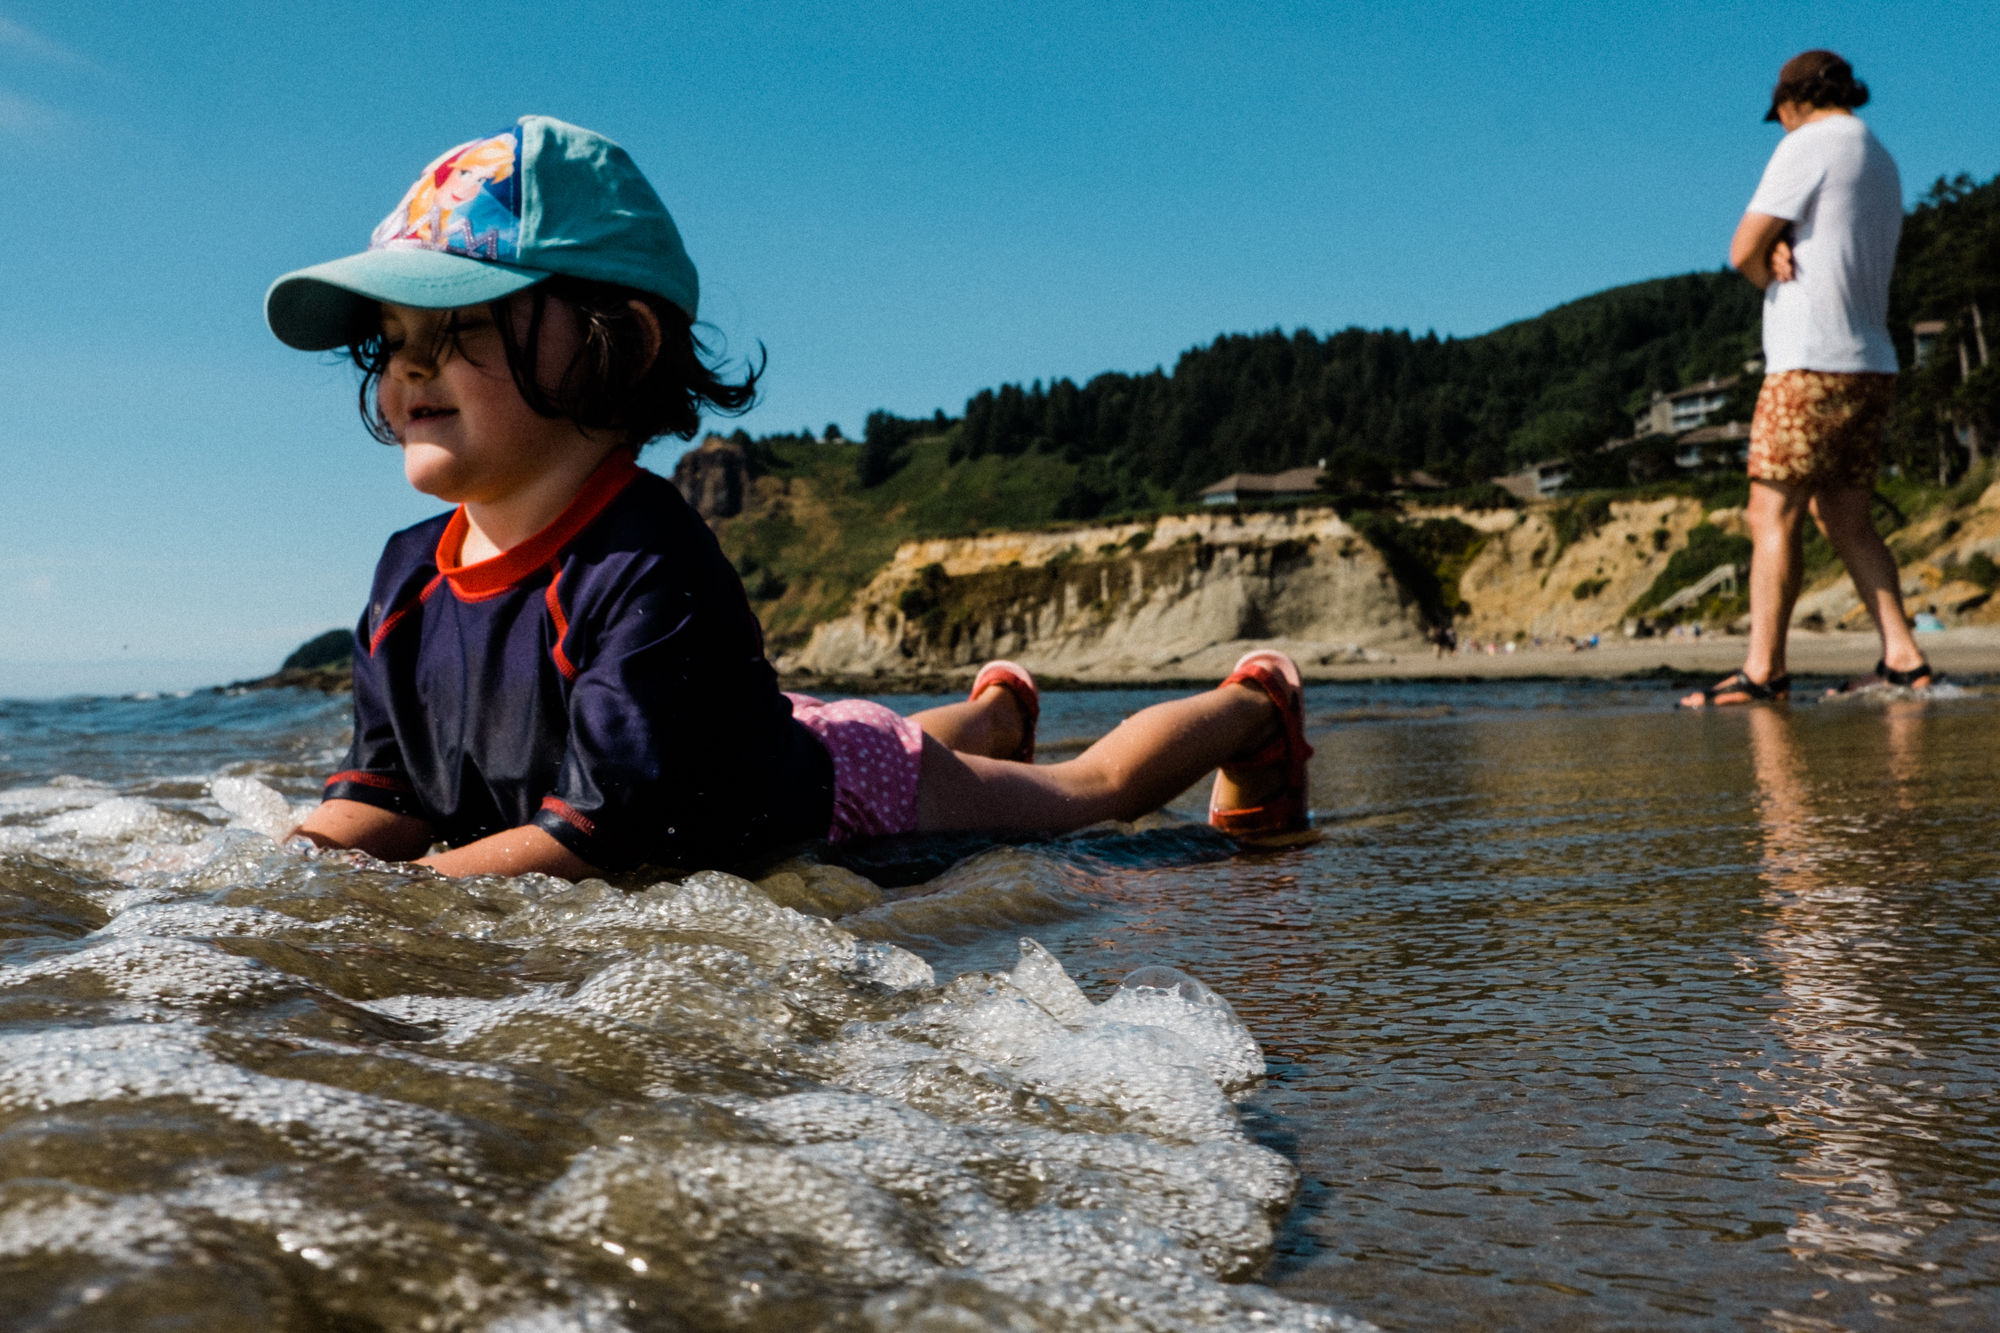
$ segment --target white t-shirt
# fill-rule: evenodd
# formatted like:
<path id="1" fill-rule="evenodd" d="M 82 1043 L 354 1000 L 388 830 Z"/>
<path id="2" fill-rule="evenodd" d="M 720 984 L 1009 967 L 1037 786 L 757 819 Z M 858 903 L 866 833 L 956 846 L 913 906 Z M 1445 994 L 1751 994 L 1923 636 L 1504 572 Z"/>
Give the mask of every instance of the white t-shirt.
<path id="1" fill-rule="evenodd" d="M 1833 114 L 1786 134 L 1768 163 L 1748 210 L 1791 221 L 1796 280 L 1768 286 L 1763 309 L 1763 343 L 1767 372 L 1801 369 L 1835 372 L 1896 372 L 1899 365 L 1887 325 L 1889 286 L 1903 216 L 1900 177 L 1894 161 L 1859 118 Z"/>

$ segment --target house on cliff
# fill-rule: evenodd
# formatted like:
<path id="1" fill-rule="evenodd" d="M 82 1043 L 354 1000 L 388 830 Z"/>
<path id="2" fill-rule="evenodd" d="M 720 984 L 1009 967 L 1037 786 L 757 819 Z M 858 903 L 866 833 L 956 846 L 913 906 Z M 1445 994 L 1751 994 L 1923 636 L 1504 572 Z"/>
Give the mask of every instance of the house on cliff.
<path id="1" fill-rule="evenodd" d="M 1731 391 L 1739 381 L 1737 376 L 1724 378 L 1711 377 L 1704 382 L 1668 393 L 1655 392 L 1646 411 L 1634 417 L 1634 439 L 1652 435 L 1677 435 L 1706 426 L 1711 416 L 1726 405 Z"/>
<path id="2" fill-rule="evenodd" d="M 1267 501 L 1306 498 L 1318 495 L 1320 479 L 1324 474 L 1324 461 L 1318 465 L 1291 469 L 1275 474 L 1233 473 L 1198 493 L 1205 505 L 1232 505 L 1255 501 Z"/>

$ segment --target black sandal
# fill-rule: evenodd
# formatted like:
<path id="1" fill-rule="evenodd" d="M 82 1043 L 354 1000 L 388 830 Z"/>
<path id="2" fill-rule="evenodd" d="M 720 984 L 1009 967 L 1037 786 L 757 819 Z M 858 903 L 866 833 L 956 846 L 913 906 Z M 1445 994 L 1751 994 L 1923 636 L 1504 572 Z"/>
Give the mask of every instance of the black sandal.
<path id="1" fill-rule="evenodd" d="M 1737 706 L 1718 703 L 1718 695 L 1740 694 L 1748 696 L 1747 702 L 1766 703 L 1788 701 L 1792 677 L 1787 673 L 1778 675 L 1763 683 L 1753 681 L 1740 670 L 1713 685 L 1703 688 L 1700 692 L 1706 707 Z"/>
<path id="2" fill-rule="evenodd" d="M 1889 685 L 1906 688 L 1916 688 L 1916 681 L 1925 680 L 1932 686 L 1944 681 L 1942 673 L 1935 672 L 1927 661 L 1911 671 L 1893 671 L 1886 668 L 1886 662 L 1879 659 L 1873 674 Z"/>
<path id="3" fill-rule="evenodd" d="M 1878 687 L 1895 687 L 1915 689 L 1918 681 L 1926 681 L 1924 688 L 1934 687 L 1946 679 L 1943 673 L 1936 672 L 1927 661 L 1908 671 L 1897 671 L 1886 668 L 1886 660 L 1879 660 L 1870 676 L 1846 682 L 1828 691 L 1829 696 L 1841 695 Z"/>

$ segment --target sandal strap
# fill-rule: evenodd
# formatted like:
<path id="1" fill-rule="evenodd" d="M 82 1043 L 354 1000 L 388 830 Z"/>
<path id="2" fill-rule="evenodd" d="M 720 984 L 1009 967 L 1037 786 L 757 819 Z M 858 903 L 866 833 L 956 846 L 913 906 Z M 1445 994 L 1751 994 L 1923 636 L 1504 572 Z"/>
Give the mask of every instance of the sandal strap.
<path id="1" fill-rule="evenodd" d="M 1315 752 L 1304 740 L 1303 697 L 1302 689 L 1294 690 L 1277 665 L 1266 657 L 1259 656 L 1230 674 L 1218 688 L 1239 684 L 1253 685 L 1262 690 L 1280 714 L 1281 726 L 1277 736 L 1255 754 L 1231 762 L 1223 767 L 1240 769 L 1257 768 L 1289 756 L 1301 776 L 1306 762 Z M 1293 751 L 1292 738 L 1296 731 L 1297 753 Z"/>
<path id="2" fill-rule="evenodd" d="M 1878 660 L 1874 674 L 1890 686 L 1910 687 L 1920 680 L 1930 680 L 1934 685 L 1939 678 L 1927 661 L 1908 671 L 1899 671 L 1888 669 L 1885 660 Z"/>
<path id="3" fill-rule="evenodd" d="M 1718 695 L 1744 693 L 1757 702 L 1772 702 L 1789 696 L 1791 677 L 1789 673 L 1779 674 L 1762 683 L 1751 680 L 1743 671 L 1739 670 L 1711 686 L 1705 687 L 1700 691 L 1708 705 L 1715 705 Z"/>
<path id="4" fill-rule="evenodd" d="M 967 699 L 975 699 L 988 688 L 995 686 L 1005 689 L 1015 700 L 1023 718 L 1023 737 L 1020 745 L 1010 758 L 1018 762 L 1033 763 L 1039 719 L 1039 690 L 1025 669 L 1007 660 L 986 663 L 975 679 Z"/>
<path id="5" fill-rule="evenodd" d="M 1264 650 L 1246 654 L 1223 683 L 1223 687 L 1241 684 L 1260 689 L 1278 711 L 1280 724 L 1275 735 L 1257 751 L 1220 765 L 1225 772 L 1239 773 L 1260 769 L 1281 771 L 1284 784 L 1258 805 L 1232 809 L 1217 808 L 1211 793 L 1209 823 L 1234 838 L 1255 840 L 1293 836 L 1309 829 L 1307 761 L 1314 751 L 1304 738 L 1303 685 L 1292 683 L 1296 668 L 1280 654 Z"/>

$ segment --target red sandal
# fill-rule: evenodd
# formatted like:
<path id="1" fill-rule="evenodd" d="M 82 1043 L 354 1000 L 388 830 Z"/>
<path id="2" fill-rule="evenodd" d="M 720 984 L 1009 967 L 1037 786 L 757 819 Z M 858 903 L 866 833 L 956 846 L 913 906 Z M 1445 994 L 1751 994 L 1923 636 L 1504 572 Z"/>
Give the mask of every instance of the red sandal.
<path id="1" fill-rule="evenodd" d="M 1217 808 L 1215 792 L 1210 793 L 1209 824 L 1238 840 L 1270 844 L 1297 841 L 1310 834 L 1308 761 L 1315 752 L 1305 740 L 1302 681 L 1296 664 L 1287 656 L 1273 650 L 1257 650 L 1245 655 L 1222 685 L 1249 684 L 1262 689 L 1280 712 L 1281 732 L 1258 752 L 1221 767 L 1230 775 L 1284 765 L 1285 783 L 1260 805 L 1228 810 Z"/>
<path id="2" fill-rule="evenodd" d="M 1013 695 L 1021 712 L 1023 723 L 1023 736 L 1019 747 L 1008 759 L 1030 764 L 1034 760 L 1037 725 L 1039 718 L 1039 698 L 1037 686 L 1032 676 L 1024 667 L 1007 660 L 995 660 L 986 664 L 975 678 L 968 699 L 975 700 L 988 688 L 999 686 Z"/>

